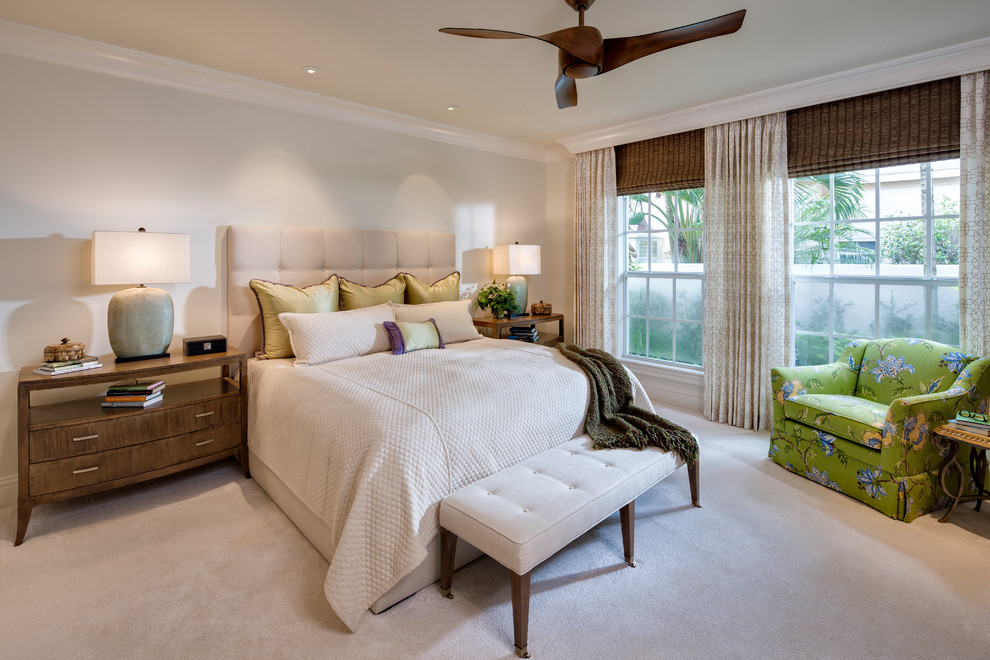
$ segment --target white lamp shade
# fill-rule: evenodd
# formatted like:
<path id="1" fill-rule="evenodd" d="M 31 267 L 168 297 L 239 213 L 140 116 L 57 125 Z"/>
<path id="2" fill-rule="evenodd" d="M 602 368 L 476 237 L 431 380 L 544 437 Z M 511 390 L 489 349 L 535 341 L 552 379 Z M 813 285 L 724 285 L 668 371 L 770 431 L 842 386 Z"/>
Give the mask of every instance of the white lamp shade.
<path id="1" fill-rule="evenodd" d="M 97 285 L 131 285 L 153 283 L 177 283 L 190 281 L 190 242 L 188 234 L 94 231 L 92 241 L 92 284 Z"/>
<path id="2" fill-rule="evenodd" d="M 521 275 L 533 275 L 541 273 L 541 249 L 539 245 L 525 245 L 514 244 L 508 245 L 496 246 L 493 251 L 493 274 Z"/>

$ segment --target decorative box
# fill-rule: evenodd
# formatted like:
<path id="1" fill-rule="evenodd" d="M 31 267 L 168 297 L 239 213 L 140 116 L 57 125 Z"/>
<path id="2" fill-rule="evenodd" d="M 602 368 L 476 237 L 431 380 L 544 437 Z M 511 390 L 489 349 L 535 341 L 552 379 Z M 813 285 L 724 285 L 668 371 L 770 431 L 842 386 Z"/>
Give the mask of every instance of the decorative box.
<path id="1" fill-rule="evenodd" d="M 532 303 L 531 308 L 531 315 L 547 315 L 552 314 L 552 305 L 549 303 L 544 303 L 542 300 L 538 303 Z"/>
<path id="2" fill-rule="evenodd" d="M 44 349 L 44 362 L 59 362 L 75 360 L 79 359 L 85 356 L 85 345 L 80 342 L 72 342 L 67 338 L 63 338 L 60 344 L 50 345 Z"/>

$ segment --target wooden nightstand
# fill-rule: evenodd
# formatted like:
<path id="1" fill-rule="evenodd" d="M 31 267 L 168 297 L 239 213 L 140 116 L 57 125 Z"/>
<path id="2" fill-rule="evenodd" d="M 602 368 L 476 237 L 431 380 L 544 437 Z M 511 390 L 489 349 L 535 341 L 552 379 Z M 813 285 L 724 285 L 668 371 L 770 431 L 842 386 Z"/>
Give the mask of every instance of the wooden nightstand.
<path id="1" fill-rule="evenodd" d="M 496 319 L 492 317 L 473 318 L 474 326 L 481 328 L 487 328 L 491 337 L 496 338 L 504 338 L 508 333 L 508 328 L 515 326 L 528 327 L 533 324 L 541 324 L 556 321 L 558 325 L 557 335 L 541 336 L 536 343 L 553 346 L 563 341 L 564 333 L 564 318 L 563 314 L 531 315 L 527 314 L 508 318 Z"/>
<path id="2" fill-rule="evenodd" d="M 28 366 L 20 371 L 18 386 L 18 519 L 15 545 L 22 543 L 34 505 L 95 493 L 156 478 L 232 456 L 239 457 L 245 476 L 249 477 L 246 425 L 247 398 L 245 353 L 232 348 L 224 353 L 188 357 L 179 356 L 114 365 L 112 355 L 104 358 L 104 367 L 56 376 L 38 375 Z M 166 379 L 163 401 L 146 408 L 101 408 L 102 396 L 31 406 L 31 392 L 121 381 L 129 379 Z M 167 377 L 176 373 L 220 367 L 220 375 L 183 383 L 169 383 Z"/>

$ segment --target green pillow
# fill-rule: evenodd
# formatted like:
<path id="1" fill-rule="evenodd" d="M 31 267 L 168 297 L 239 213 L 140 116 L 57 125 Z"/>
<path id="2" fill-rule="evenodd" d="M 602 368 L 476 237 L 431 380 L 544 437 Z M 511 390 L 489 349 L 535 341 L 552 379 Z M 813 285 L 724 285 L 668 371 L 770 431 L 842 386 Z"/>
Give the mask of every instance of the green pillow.
<path id="1" fill-rule="evenodd" d="M 427 285 L 411 274 L 403 273 L 398 276 L 404 279 L 406 287 L 405 294 L 405 304 L 422 304 L 446 301 L 455 301 L 459 299 L 459 272 L 455 271 L 431 285 Z"/>
<path id="2" fill-rule="evenodd" d="M 435 320 L 431 318 L 425 322 L 399 322 L 385 321 L 383 325 L 388 334 L 392 344 L 392 354 L 400 354 L 431 348 L 445 348 L 443 341 L 439 333 Z"/>
<path id="3" fill-rule="evenodd" d="M 340 307 L 343 311 L 369 307 L 389 302 L 402 303 L 406 286 L 405 282 L 400 276 L 396 276 L 381 285 L 374 287 L 366 287 L 341 278 L 339 283 L 340 293 Z"/>
<path id="4" fill-rule="evenodd" d="M 256 279 L 252 279 L 249 283 L 258 300 L 263 324 L 263 358 L 272 359 L 293 357 L 289 336 L 285 327 L 278 317 L 280 313 L 301 313 L 334 312 L 339 311 L 339 279 L 334 274 L 323 283 L 303 288 Z"/>

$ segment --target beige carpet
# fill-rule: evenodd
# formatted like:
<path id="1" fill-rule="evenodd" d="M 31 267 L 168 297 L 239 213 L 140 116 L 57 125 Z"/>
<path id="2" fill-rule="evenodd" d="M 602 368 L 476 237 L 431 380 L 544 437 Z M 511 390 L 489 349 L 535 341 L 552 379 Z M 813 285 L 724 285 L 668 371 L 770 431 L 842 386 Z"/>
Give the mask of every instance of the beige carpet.
<path id="1" fill-rule="evenodd" d="M 671 410 L 669 416 L 697 431 L 702 441 L 702 509 L 690 508 L 686 473 L 679 471 L 637 501 L 637 569 L 622 564 L 618 516 L 610 518 L 535 571 L 531 607 L 530 650 L 538 658 L 989 658 L 990 650 L 990 506 L 979 514 L 966 504 L 944 525 L 929 515 L 909 524 L 893 521 L 859 503 L 782 470 L 766 458 L 767 434 L 744 432 Z M 240 478 L 235 463 L 221 464 L 110 494 L 36 508 L 24 545 L 13 548 L 15 509 L 0 509 L 0 653 L 3 658 L 157 658 L 161 657 L 334 658 L 510 658 L 511 612 L 507 571 L 485 557 L 455 573 L 453 601 L 428 588 L 380 615 L 368 615 L 356 634 L 346 632 L 322 597 L 326 564 L 254 482 Z"/>

